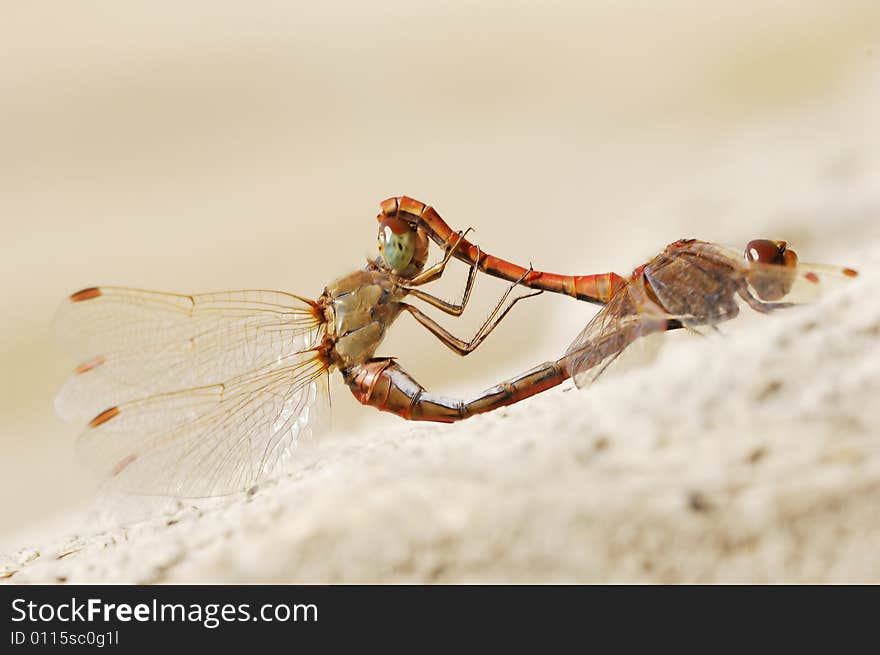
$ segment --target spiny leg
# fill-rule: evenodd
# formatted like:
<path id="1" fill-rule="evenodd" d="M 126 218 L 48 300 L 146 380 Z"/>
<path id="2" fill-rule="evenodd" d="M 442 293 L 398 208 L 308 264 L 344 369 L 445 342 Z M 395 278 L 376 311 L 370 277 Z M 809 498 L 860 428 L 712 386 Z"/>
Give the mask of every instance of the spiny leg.
<path id="1" fill-rule="evenodd" d="M 462 299 L 459 304 L 454 304 L 416 288 L 412 288 L 408 285 L 402 285 L 412 296 L 420 299 L 448 314 L 456 316 L 460 316 L 463 312 L 468 302 L 478 269 L 476 263 L 472 263 L 469 269 L 468 277 L 465 283 Z"/>
<path id="2" fill-rule="evenodd" d="M 742 285 L 737 292 L 753 310 L 766 314 L 776 310 L 788 308 L 794 306 L 794 303 L 786 302 L 764 302 L 756 298 L 751 292 L 746 285 Z"/>
<path id="3" fill-rule="evenodd" d="M 445 345 L 461 356 L 465 356 L 477 348 L 497 326 L 520 300 L 539 295 L 544 292 L 540 290 L 517 297 L 502 310 L 507 299 L 514 288 L 518 285 L 518 281 L 510 284 L 490 314 L 480 327 L 474 337 L 467 342 L 453 335 L 435 321 L 414 306 L 406 304 L 403 305 L 405 309 Z"/>

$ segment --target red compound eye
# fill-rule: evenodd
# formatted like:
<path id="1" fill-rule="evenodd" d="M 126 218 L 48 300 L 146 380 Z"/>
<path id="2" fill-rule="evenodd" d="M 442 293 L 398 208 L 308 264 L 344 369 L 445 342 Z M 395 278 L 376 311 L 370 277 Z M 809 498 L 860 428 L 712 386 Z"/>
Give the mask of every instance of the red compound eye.
<path id="1" fill-rule="evenodd" d="M 764 239 L 758 239 L 749 242 L 745 249 L 745 258 L 751 264 L 759 264 L 748 268 L 748 278 L 753 290 L 762 301 L 778 301 L 790 293 L 794 281 L 798 258 L 795 252 L 789 249 L 787 242 Z"/>
<path id="2" fill-rule="evenodd" d="M 764 264 L 771 264 L 792 267 L 797 264 L 797 256 L 794 251 L 789 250 L 785 241 L 775 241 L 767 239 L 757 239 L 749 242 L 745 249 L 745 256 L 748 261 L 753 262 L 758 262 Z"/>

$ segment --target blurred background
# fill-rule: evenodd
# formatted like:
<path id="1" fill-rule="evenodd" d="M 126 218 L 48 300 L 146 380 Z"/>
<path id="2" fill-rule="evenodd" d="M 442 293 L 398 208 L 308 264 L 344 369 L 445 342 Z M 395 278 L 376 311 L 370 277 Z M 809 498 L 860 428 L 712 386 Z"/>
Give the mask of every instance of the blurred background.
<path id="1" fill-rule="evenodd" d="M 0 548 L 15 547 L 24 529 L 60 523 L 73 506 L 93 495 L 95 485 L 74 460 L 74 442 L 79 429 L 55 418 L 51 398 L 75 363 L 54 344 L 51 316 L 65 295 L 85 286 L 111 284 L 184 292 L 269 287 L 316 298 L 326 284 L 374 256 L 378 202 L 403 193 L 433 205 L 454 228 L 474 227 L 473 240 L 489 252 L 541 269 L 570 273 L 627 272 L 677 237 L 692 236 L 739 245 L 758 235 L 792 240 L 805 259 L 839 261 L 849 244 L 879 237 L 880 2 L 869 1 L 615 2 L 435 2 L 383 0 L 379 2 L 48 2 L 4 3 L 0 33 L 0 268 L 5 291 L 0 329 L 0 458 Z M 464 397 L 562 352 L 595 308 L 548 295 L 520 305 L 480 349 L 463 361 L 404 316 L 382 348 L 431 390 Z M 359 406 L 337 379 L 332 387 L 335 430 L 350 433 L 367 424 L 399 429 L 400 419 Z M 498 281 L 480 278 L 466 315 L 439 321 L 469 339 L 504 288 Z M 438 294 L 456 299 L 466 270 L 459 264 L 438 285 Z"/>

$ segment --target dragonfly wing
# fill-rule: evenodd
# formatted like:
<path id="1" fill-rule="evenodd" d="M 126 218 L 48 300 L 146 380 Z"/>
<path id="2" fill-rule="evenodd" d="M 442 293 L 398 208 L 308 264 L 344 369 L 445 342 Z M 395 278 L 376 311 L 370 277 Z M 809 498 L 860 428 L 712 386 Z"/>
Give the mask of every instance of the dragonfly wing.
<path id="1" fill-rule="evenodd" d="M 615 358 L 606 362 L 603 366 L 592 369 L 589 374 L 590 381 L 593 382 L 600 377 L 624 375 L 649 365 L 657 358 L 665 342 L 664 330 L 653 331 L 643 330 L 644 334 L 631 343 Z"/>
<path id="2" fill-rule="evenodd" d="M 97 415 L 77 441 L 80 458 L 101 476 L 111 478 L 114 484 L 129 492 L 187 497 L 204 497 L 231 493 L 248 487 L 275 471 L 287 459 L 298 441 L 321 428 L 328 415 L 327 367 L 313 350 L 289 355 L 271 364 L 223 383 L 157 394 L 109 408 Z"/>
<path id="3" fill-rule="evenodd" d="M 620 355 L 628 346 L 641 337 L 667 330 L 668 316 L 645 296 L 640 275 L 637 281 L 631 281 L 616 293 L 612 298 L 594 317 L 569 347 L 565 356 L 566 365 L 577 387 L 587 386 L 596 380 Z"/>
<path id="4" fill-rule="evenodd" d="M 87 422 L 106 408 L 165 391 L 218 384 L 295 352 L 315 346 L 321 323 L 312 302 L 281 292 L 257 290 L 191 295 L 181 295 L 112 287 L 101 287 L 74 293 L 56 315 L 55 326 L 59 339 L 79 359 L 80 365 L 56 397 L 56 409 L 64 419 Z"/>
<path id="5" fill-rule="evenodd" d="M 813 302 L 823 294 L 858 275 L 856 271 L 850 268 L 802 262 L 791 268 L 756 262 L 750 262 L 745 267 L 749 291 L 759 299 L 779 300 L 783 303 L 803 304 Z"/>

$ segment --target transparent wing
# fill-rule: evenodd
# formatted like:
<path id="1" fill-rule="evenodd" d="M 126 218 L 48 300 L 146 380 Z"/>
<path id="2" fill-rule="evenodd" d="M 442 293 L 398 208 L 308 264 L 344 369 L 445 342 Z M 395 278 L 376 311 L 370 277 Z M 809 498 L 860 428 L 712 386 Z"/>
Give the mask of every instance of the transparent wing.
<path id="1" fill-rule="evenodd" d="M 84 289 L 71 296 L 58 311 L 55 324 L 59 339 L 78 359 L 80 364 L 56 397 L 56 410 L 66 420 L 86 422 L 105 409 L 142 397 L 171 390 L 219 384 L 293 353 L 313 347 L 319 337 L 321 321 L 312 302 L 287 293 L 261 290 L 235 291 L 195 295 L 182 295 L 113 287 Z"/>
<path id="2" fill-rule="evenodd" d="M 324 324 L 313 302 L 284 292 L 256 290 L 184 295 L 102 286 L 77 292 L 59 309 L 55 324 L 60 339 L 82 361 L 55 399 L 61 417 L 90 423 L 78 443 L 79 455 L 89 467 L 127 491 L 182 496 L 203 496 L 227 493 L 247 487 L 278 467 L 299 439 L 321 428 L 328 415 L 327 367 L 315 350 Z"/>
<path id="3" fill-rule="evenodd" d="M 565 356 L 567 367 L 577 387 L 587 386 L 596 380 L 620 355 L 628 346 L 641 337 L 666 330 L 670 317 L 645 294 L 641 276 L 637 276 L 614 295 L 610 301 L 599 311 L 569 347 Z"/>
<path id="4" fill-rule="evenodd" d="M 656 360 L 662 348 L 666 342 L 665 329 L 652 332 L 646 330 L 644 335 L 638 337 L 621 351 L 615 358 L 609 360 L 602 365 L 592 368 L 584 378 L 581 387 L 594 382 L 600 377 L 604 378 L 625 375 L 649 365 Z"/>
<path id="5" fill-rule="evenodd" d="M 279 468 L 299 441 L 323 427 L 328 415 L 327 367 L 314 350 L 291 354 L 265 366 L 222 383 L 157 394 L 108 408 L 93 419 L 78 441 L 78 453 L 86 465 L 128 492 L 186 497 L 202 497 L 226 494 L 247 488 Z"/>
<path id="6" fill-rule="evenodd" d="M 752 262 L 745 265 L 747 282 L 752 293 L 759 297 L 767 295 L 769 290 L 770 295 L 779 296 L 784 303 L 795 304 L 802 304 L 816 301 L 819 297 L 849 280 L 858 276 L 857 272 L 850 268 L 804 262 L 799 263 L 792 269 L 787 269 L 777 266 Z"/>

